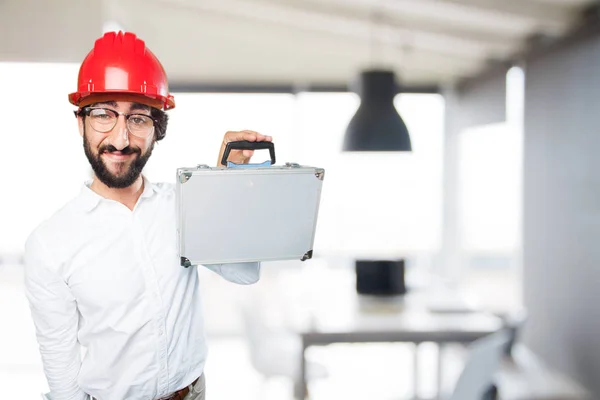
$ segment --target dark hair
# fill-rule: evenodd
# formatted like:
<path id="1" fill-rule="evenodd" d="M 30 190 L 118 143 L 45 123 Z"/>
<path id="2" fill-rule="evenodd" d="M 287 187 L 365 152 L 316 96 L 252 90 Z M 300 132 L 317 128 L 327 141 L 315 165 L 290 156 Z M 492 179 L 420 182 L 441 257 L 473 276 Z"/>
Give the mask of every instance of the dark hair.
<path id="1" fill-rule="evenodd" d="M 164 139 L 167 130 L 168 120 L 168 114 L 161 110 L 151 107 L 151 115 L 155 120 L 155 140 L 158 141 Z"/>

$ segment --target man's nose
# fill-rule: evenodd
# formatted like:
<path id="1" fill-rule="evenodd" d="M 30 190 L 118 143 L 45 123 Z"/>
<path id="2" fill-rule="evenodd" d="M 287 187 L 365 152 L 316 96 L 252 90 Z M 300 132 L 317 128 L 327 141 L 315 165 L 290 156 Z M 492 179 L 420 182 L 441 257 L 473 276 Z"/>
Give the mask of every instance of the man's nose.
<path id="1" fill-rule="evenodd" d="M 113 146 L 119 151 L 129 146 L 129 133 L 127 129 L 127 123 L 124 116 L 118 116 L 116 125 L 112 130 L 110 134 L 110 141 Z"/>

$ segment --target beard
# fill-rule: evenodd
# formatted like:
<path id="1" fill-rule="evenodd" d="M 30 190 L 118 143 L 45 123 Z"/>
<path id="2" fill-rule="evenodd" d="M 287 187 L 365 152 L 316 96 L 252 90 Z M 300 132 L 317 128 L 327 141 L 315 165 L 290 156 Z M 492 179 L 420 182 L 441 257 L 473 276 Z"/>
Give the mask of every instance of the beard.
<path id="1" fill-rule="evenodd" d="M 141 174 L 143 169 L 151 155 L 154 147 L 154 141 L 148 150 L 143 155 L 140 148 L 128 146 L 120 151 L 123 155 L 136 154 L 136 156 L 127 168 L 126 162 L 119 163 L 119 171 L 116 175 L 111 172 L 103 161 L 101 157 L 103 153 L 109 153 L 119 151 L 113 145 L 104 145 L 99 147 L 97 155 L 93 153 L 88 139 L 84 129 L 84 152 L 97 178 L 103 183 L 110 188 L 126 188 L 132 185 L 138 179 Z"/>

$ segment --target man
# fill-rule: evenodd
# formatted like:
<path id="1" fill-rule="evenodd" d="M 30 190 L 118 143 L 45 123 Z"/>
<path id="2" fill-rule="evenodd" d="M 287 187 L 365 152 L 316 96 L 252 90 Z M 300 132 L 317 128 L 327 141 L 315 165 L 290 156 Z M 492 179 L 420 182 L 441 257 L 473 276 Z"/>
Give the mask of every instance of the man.
<path id="1" fill-rule="evenodd" d="M 78 107 L 76 114 L 85 153 L 94 172 L 94 179 L 83 186 L 80 194 L 33 231 L 26 243 L 25 282 L 51 400 L 81 400 L 90 398 L 104 400 L 204 399 L 204 368 L 207 354 L 199 290 L 197 268 L 181 268 L 176 243 L 176 212 L 174 186 L 167 184 L 152 184 L 141 174 L 156 142 L 165 138 L 168 118 L 165 111 L 175 106 L 162 65 L 141 40 L 131 33 L 111 32 L 99 39 L 80 67 L 77 92 L 69 95 L 70 102 Z M 260 266 L 257 262 L 206 266 L 228 280 L 240 284 L 251 284 L 259 279 Z M 250 131 L 226 132 L 218 159 L 222 157 L 226 142 L 235 140 L 270 141 L 271 137 Z M 238 163 L 247 163 L 252 155 L 252 151 L 232 151 L 229 160 Z"/>

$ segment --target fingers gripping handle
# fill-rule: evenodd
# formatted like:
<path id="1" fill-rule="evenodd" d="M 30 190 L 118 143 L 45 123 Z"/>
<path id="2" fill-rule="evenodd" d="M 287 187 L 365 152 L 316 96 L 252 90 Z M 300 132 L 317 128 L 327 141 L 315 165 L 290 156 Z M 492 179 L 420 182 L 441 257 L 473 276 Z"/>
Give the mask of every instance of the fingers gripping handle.
<path id="1" fill-rule="evenodd" d="M 271 165 L 275 164 L 276 159 L 275 156 L 274 143 L 265 141 L 256 142 L 246 141 L 234 141 L 227 143 L 221 162 L 222 165 L 227 165 L 227 160 L 229 156 L 231 150 L 251 150 L 268 149 L 269 151 L 271 161 Z"/>

